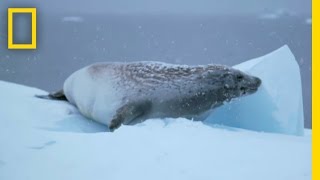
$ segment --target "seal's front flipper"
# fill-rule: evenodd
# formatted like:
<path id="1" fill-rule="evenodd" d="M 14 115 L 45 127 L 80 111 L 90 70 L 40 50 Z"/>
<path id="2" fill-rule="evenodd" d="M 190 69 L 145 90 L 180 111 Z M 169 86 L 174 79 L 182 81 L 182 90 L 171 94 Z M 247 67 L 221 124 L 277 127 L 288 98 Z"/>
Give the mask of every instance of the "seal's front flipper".
<path id="1" fill-rule="evenodd" d="M 151 107 L 151 103 L 148 101 L 144 101 L 146 102 L 130 103 L 126 104 L 117 110 L 117 111 L 110 123 L 109 126 L 110 131 L 113 131 L 119 127 L 123 124 L 127 125 L 131 123 L 132 121 L 146 113 L 150 108 Z"/>
<path id="2" fill-rule="evenodd" d="M 35 97 L 43 99 L 58 100 L 68 101 L 63 91 L 64 90 L 59 90 L 59 91 L 51 93 L 47 95 L 35 95 Z"/>

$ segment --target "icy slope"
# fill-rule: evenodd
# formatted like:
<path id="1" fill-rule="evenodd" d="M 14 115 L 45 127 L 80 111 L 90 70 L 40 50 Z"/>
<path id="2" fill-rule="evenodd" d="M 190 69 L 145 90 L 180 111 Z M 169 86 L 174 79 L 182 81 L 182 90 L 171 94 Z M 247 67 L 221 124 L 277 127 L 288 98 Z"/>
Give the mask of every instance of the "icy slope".
<path id="1" fill-rule="evenodd" d="M 155 180 L 172 179 L 203 179 L 243 180 L 256 179 L 275 180 L 279 179 L 302 180 L 311 178 L 311 142 L 310 131 L 304 136 L 291 136 L 278 134 L 260 133 L 238 129 L 214 126 L 182 119 L 149 120 L 142 124 L 134 126 L 123 126 L 113 133 L 106 132 L 106 128 L 81 117 L 73 107 L 63 102 L 43 100 L 34 98 L 34 94 L 39 94 L 44 92 L 36 89 L 0 81 L 0 180 L 19 180 L 23 179 L 38 180 L 44 179 L 48 180 L 93 179 L 120 179 L 151 179 Z"/>

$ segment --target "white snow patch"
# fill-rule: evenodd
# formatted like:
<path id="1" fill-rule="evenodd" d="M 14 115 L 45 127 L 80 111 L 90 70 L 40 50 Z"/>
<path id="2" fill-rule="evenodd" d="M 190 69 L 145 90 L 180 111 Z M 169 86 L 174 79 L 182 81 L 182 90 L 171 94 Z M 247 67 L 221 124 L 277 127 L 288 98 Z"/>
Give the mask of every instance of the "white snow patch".
<path id="1" fill-rule="evenodd" d="M 279 9 L 273 12 L 270 12 L 261 14 L 258 18 L 262 19 L 273 20 L 283 17 L 293 16 L 297 16 L 295 15 L 297 14 L 287 9 Z"/>
<path id="2" fill-rule="evenodd" d="M 311 18 L 307 18 L 305 21 L 306 24 L 311 25 L 312 23 L 312 19 Z"/>
<path id="3" fill-rule="evenodd" d="M 279 15 L 274 13 L 265 13 L 267 14 L 263 14 L 258 17 L 261 19 L 270 19 L 270 20 L 279 18 Z"/>
<path id="4" fill-rule="evenodd" d="M 77 16 L 66 16 L 68 17 L 63 17 L 62 20 L 62 22 L 71 22 L 80 23 L 84 21 L 85 20 L 81 17 Z"/>

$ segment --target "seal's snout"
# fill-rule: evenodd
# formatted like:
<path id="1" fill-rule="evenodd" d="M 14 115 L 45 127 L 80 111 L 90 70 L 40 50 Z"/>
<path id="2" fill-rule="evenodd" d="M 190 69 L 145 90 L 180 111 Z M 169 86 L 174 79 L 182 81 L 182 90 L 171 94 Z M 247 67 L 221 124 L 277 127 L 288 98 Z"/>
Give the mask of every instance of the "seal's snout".
<path id="1" fill-rule="evenodd" d="M 260 86 L 262 82 L 260 78 L 256 77 L 255 76 L 256 85 L 257 87 L 261 87 Z"/>
<path id="2" fill-rule="evenodd" d="M 248 92 L 246 93 L 253 93 L 257 91 L 260 86 L 262 82 L 260 78 L 252 76 L 248 79 L 250 80 L 246 83 L 247 88 L 248 86 L 247 90 Z"/>
<path id="3" fill-rule="evenodd" d="M 252 79 L 253 84 L 252 82 L 250 87 L 253 89 L 257 90 L 260 86 L 262 82 L 260 78 L 256 77 L 252 77 L 253 81 Z"/>
<path id="4" fill-rule="evenodd" d="M 262 82 L 262 80 L 260 78 L 247 74 L 240 72 L 237 76 L 238 87 L 239 89 L 240 95 L 246 95 L 251 94 L 256 92 L 260 86 Z M 240 77 L 242 78 L 239 78 Z"/>

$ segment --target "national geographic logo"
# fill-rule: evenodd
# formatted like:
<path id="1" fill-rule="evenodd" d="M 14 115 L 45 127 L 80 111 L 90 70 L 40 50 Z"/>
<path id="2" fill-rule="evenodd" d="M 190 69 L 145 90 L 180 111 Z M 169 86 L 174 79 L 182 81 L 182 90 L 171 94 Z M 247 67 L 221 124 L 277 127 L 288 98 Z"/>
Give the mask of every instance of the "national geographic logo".
<path id="1" fill-rule="evenodd" d="M 37 47 L 37 12 L 36 8 L 8 8 L 8 49 L 18 49 L 23 50 L 30 49 L 36 49 Z M 28 35 L 31 35 L 31 41 L 30 43 L 20 42 L 19 43 L 15 42 L 14 35 L 16 31 L 14 25 L 14 15 L 16 14 L 31 14 L 31 33 Z M 25 29 L 21 28 L 20 31 L 22 31 Z"/>

